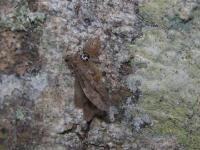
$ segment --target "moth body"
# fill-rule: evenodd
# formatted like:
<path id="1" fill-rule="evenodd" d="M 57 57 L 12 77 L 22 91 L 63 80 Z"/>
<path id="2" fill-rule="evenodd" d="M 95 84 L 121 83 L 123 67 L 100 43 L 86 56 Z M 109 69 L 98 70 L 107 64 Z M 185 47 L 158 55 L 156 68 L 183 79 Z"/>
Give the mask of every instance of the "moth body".
<path id="1" fill-rule="evenodd" d="M 82 109 L 83 111 L 84 116 L 85 120 L 89 122 L 90 121 L 95 117 L 105 117 L 109 109 L 110 105 L 114 104 L 114 102 L 117 103 L 125 96 L 129 94 L 126 90 L 120 90 L 113 92 L 112 96 L 109 96 L 109 91 L 106 86 L 102 79 L 103 79 L 102 73 L 101 71 L 93 61 L 90 60 L 93 58 L 97 58 L 100 54 L 101 47 L 99 38 L 96 38 L 89 40 L 86 44 L 83 50 L 83 54 L 82 55 L 78 54 L 78 53 L 72 56 L 67 56 L 66 61 L 69 67 L 73 72 L 75 75 L 75 79 L 74 88 L 75 86 L 74 95 L 74 103 L 76 107 Z"/>

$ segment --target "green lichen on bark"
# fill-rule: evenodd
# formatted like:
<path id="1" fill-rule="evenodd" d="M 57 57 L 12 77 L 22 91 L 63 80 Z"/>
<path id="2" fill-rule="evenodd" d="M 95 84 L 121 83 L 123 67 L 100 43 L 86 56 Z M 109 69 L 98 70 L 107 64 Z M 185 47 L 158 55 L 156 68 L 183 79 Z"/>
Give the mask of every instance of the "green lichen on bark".
<path id="1" fill-rule="evenodd" d="M 44 22 L 46 17 L 44 13 L 40 12 L 31 12 L 28 6 L 28 2 L 26 0 L 22 0 L 20 1 L 16 1 L 12 3 L 13 2 L 9 1 L 7 3 L 8 6 L 8 3 L 11 3 L 12 7 L 11 6 L 11 11 L 5 15 L 1 15 L 0 22 L 0 28 L 8 28 L 12 30 L 13 31 L 26 31 L 30 29 L 31 28 L 36 27 L 40 24 Z M 4 4 L 3 1 L 2 3 Z"/>
<path id="2" fill-rule="evenodd" d="M 163 25 L 168 27 L 168 29 L 159 28 L 143 28 L 143 37 L 137 39 L 134 45 L 132 45 L 132 52 L 135 56 L 135 65 L 138 69 L 134 75 L 129 77 L 128 81 L 131 86 L 131 82 L 141 81 L 141 89 L 143 92 L 143 96 L 140 102 L 140 106 L 144 108 L 146 112 L 150 113 L 154 121 L 154 125 L 150 132 L 154 135 L 175 135 L 183 146 L 188 149 L 192 149 L 199 148 L 200 132 L 199 128 L 200 120 L 199 114 L 200 114 L 200 92 L 200 68 L 199 64 L 200 52 L 199 50 L 200 46 L 200 27 L 200 12 L 198 4 L 191 9 L 189 15 L 190 20 L 184 21 L 181 17 L 181 12 L 177 11 L 183 9 L 176 6 L 182 6 L 180 5 L 173 5 L 174 3 L 178 4 L 177 1 L 164 1 L 166 0 L 158 1 L 154 0 L 146 4 L 140 9 L 142 15 L 151 21 L 155 22 L 162 27 Z M 172 8 L 172 4 L 177 13 L 169 13 L 168 8 Z M 147 17 L 145 16 L 147 12 L 151 17 Z M 141 66 L 137 64 L 147 64 Z"/>
<path id="3" fill-rule="evenodd" d="M 140 14 L 143 18 L 145 20 L 148 22 L 154 23 L 166 29 L 171 28 L 182 30 L 189 30 L 189 29 L 191 26 L 191 21 L 194 15 L 193 16 L 193 12 L 194 10 L 199 8 L 198 3 L 196 0 L 191 1 L 173 0 L 152 0 L 148 2 L 144 2 L 139 5 Z"/>

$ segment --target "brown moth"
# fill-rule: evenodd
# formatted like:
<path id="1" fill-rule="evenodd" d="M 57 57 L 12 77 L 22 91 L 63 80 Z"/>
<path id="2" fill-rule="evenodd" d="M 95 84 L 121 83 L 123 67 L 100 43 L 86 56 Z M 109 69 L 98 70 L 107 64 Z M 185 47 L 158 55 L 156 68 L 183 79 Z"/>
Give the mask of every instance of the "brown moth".
<path id="1" fill-rule="evenodd" d="M 75 75 L 75 83 L 74 88 L 75 86 L 74 99 L 74 103 L 77 108 L 81 108 L 83 111 L 84 117 L 87 122 L 91 121 L 95 116 L 100 117 L 104 117 L 108 111 L 111 104 L 118 103 L 118 100 L 119 101 L 125 97 L 123 96 L 130 96 L 131 92 L 126 88 L 121 88 L 117 90 L 116 89 L 110 97 L 109 91 L 106 87 L 105 84 L 102 79 L 103 79 L 103 74 L 97 66 L 93 60 L 97 59 L 101 52 L 101 45 L 100 40 L 99 38 L 95 38 L 93 39 L 89 39 L 86 43 L 83 49 L 83 53 L 82 55 L 78 54 L 78 53 L 72 56 L 68 56 L 66 57 L 66 61 L 69 67 L 73 72 Z"/>

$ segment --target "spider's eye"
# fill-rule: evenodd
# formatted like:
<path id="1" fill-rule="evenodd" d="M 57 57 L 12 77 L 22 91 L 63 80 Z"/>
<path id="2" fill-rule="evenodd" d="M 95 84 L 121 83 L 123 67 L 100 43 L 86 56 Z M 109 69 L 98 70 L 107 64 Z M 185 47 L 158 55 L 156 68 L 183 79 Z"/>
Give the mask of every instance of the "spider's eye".
<path id="1" fill-rule="evenodd" d="M 85 53 L 80 56 L 81 58 L 81 60 L 86 61 L 90 60 L 89 59 L 89 55 Z"/>

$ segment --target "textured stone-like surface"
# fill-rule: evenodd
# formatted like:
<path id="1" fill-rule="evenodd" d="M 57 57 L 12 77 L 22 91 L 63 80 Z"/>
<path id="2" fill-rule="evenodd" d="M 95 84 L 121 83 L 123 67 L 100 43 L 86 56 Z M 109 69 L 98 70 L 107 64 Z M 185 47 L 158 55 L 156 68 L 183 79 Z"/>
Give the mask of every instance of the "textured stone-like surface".
<path id="1" fill-rule="evenodd" d="M 199 4 L 198 0 L 183 1 L 179 0 L 108 0 L 104 1 L 98 0 L 46 0 L 20 0 L 16 1 L 10 0 L 1 0 L 0 5 L 0 115 L 0 149 L 28 149 L 43 150 L 56 149 L 60 150 L 81 149 L 95 150 L 100 149 L 124 150 L 145 149 L 194 149 L 199 147 L 200 134 L 199 127 L 199 76 L 200 70 L 199 65 L 200 31 Z M 124 100 L 120 107 L 111 107 L 109 116 L 111 122 L 105 122 L 99 119 L 94 119 L 89 128 L 83 117 L 82 111 L 75 108 L 73 103 L 74 89 L 74 78 L 64 61 L 65 55 L 71 55 L 80 50 L 89 38 L 99 36 L 102 43 L 102 49 L 100 69 L 104 70 L 114 88 L 117 80 L 126 85 L 134 92 L 134 96 Z"/>
<path id="2" fill-rule="evenodd" d="M 35 45 L 37 45 L 37 42 L 34 42 L 34 35 L 30 33 L 26 32 L 20 32 L 20 33 L 9 31 L 2 31 L 0 34 L 0 54 L 1 52 L 0 59 L 0 72 L 7 74 L 15 74 L 19 76 L 25 75 L 27 73 L 36 73 L 40 70 L 41 64 L 38 53 L 37 48 Z"/>
<path id="3" fill-rule="evenodd" d="M 153 0 L 148 2 L 144 0 L 140 5 L 141 15 L 145 18 L 148 23 L 150 22 L 159 26 L 152 28 L 143 27 L 143 36 L 137 40 L 133 46 L 132 51 L 135 55 L 134 63 L 137 69 L 134 76 L 129 76 L 128 84 L 133 85 L 137 82 L 140 82 L 140 88 L 143 93 L 143 97 L 139 104 L 146 112 L 150 113 L 154 123 L 153 128 L 151 133 L 156 134 L 164 135 L 166 134 L 175 135 L 180 143 L 183 144 L 186 149 L 198 149 L 199 145 L 200 132 L 199 127 L 199 96 L 200 86 L 199 77 L 200 73 L 199 62 L 199 52 L 200 42 L 199 38 L 200 32 L 199 33 L 200 17 L 199 19 L 200 12 L 199 10 L 200 6 L 198 1 L 167 1 L 163 0 L 159 1 Z"/>

